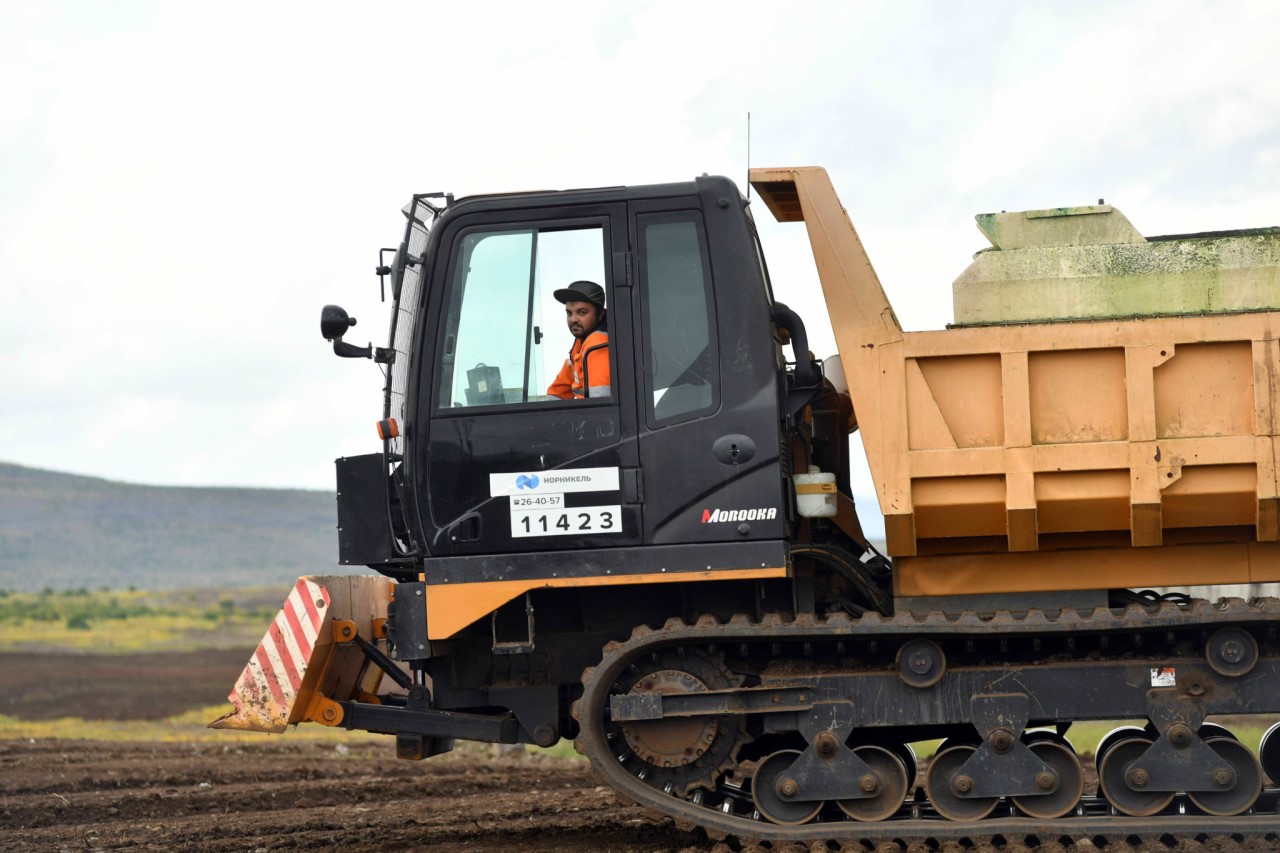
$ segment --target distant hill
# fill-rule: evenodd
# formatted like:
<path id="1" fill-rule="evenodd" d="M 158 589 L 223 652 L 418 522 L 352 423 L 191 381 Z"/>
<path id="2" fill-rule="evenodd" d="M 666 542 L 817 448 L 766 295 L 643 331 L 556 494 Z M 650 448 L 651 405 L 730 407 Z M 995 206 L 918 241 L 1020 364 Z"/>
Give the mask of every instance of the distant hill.
<path id="1" fill-rule="evenodd" d="M 337 566 L 336 510 L 334 492 L 272 489 L 142 486 L 0 463 L 0 590 L 37 591 L 42 589 L 219 587 L 287 583 L 302 574 L 351 573 Z"/>
<path id="2" fill-rule="evenodd" d="M 144 486 L 0 463 L 0 592 L 107 588 L 176 589 L 288 584 L 302 574 L 361 573 L 364 567 L 339 567 L 337 561 L 335 492 L 277 489 Z M 856 498 L 867 535 L 883 550 L 883 526 L 875 498 Z"/>

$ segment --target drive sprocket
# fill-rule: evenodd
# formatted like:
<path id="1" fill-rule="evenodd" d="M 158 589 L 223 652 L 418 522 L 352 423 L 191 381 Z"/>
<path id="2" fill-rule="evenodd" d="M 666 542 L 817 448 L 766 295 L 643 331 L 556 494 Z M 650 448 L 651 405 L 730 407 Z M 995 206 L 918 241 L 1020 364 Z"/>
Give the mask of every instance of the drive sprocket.
<path id="1" fill-rule="evenodd" d="M 605 737 L 613 756 L 634 776 L 652 787 L 681 797 L 698 788 L 712 789 L 722 775 L 734 769 L 739 748 L 749 739 L 744 730 L 742 717 L 737 715 L 690 717 L 640 721 L 613 722 L 605 708 L 603 715 Z M 740 686 L 741 680 L 725 666 L 722 656 L 704 649 L 677 647 L 651 653 L 632 662 L 621 671 L 609 689 L 609 696 L 642 693 L 674 694 L 724 690 Z M 575 715 L 584 713 L 580 705 L 575 708 Z"/>

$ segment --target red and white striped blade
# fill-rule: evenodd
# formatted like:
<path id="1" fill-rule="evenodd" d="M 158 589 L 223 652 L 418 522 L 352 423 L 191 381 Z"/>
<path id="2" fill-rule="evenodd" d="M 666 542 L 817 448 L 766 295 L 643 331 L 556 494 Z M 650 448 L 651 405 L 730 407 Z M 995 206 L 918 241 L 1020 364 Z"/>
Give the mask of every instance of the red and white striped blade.
<path id="1" fill-rule="evenodd" d="M 303 576 L 299 579 L 240 676 L 228 698 L 234 707 L 233 711 L 210 723 L 210 727 L 272 732 L 282 732 L 287 727 L 330 606 L 330 596 L 325 588 Z"/>

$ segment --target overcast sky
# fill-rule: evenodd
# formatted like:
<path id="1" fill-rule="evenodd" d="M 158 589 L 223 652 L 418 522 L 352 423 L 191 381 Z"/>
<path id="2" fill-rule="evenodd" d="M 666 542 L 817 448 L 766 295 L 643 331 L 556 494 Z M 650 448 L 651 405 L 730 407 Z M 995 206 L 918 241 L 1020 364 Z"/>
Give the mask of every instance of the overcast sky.
<path id="1" fill-rule="evenodd" d="M 1280 224 L 1280 9 L 1275 2 L 843 3 L 470 3 L 356 4 L 0 2 L 0 460 L 143 483 L 331 488 L 334 457 L 376 451 L 382 377 L 370 362 L 336 359 L 317 332 L 320 306 L 337 301 L 360 320 L 347 341 L 384 343 L 388 309 L 378 303 L 377 249 L 399 241 L 402 206 L 415 191 L 481 192 L 688 180 L 704 172 L 746 177 L 746 114 L 751 113 L 753 166 L 826 165 L 906 328 L 939 328 L 951 319 L 951 282 L 986 243 L 972 222 L 975 213 L 1089 203 L 1105 196 L 1147 235 Z M 757 213 L 778 296 L 805 315 L 818 354 L 835 352 L 802 226 L 774 224 L 762 206 Z"/>

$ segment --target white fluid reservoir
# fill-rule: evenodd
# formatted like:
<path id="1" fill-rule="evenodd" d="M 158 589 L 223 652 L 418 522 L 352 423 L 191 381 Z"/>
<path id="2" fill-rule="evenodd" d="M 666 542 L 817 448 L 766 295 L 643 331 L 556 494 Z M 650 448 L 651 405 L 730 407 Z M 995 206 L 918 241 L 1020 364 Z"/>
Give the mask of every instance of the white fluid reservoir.
<path id="1" fill-rule="evenodd" d="M 834 517 L 837 513 L 836 490 L 836 478 L 834 474 L 822 472 L 817 466 L 809 465 L 808 473 L 794 475 L 793 480 L 795 486 L 797 502 L 797 512 L 801 517 L 816 518 Z"/>

